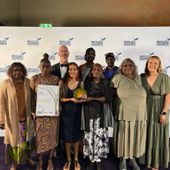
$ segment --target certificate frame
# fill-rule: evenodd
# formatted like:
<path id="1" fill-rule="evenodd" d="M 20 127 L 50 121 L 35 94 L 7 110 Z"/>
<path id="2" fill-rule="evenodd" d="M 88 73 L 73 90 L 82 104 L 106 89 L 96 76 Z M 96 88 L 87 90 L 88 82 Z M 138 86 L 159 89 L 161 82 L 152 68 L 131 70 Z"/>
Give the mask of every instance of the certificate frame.
<path id="1" fill-rule="evenodd" d="M 38 85 L 37 92 L 36 110 L 36 116 L 40 117 L 45 116 L 59 116 L 59 86 L 55 85 Z"/>

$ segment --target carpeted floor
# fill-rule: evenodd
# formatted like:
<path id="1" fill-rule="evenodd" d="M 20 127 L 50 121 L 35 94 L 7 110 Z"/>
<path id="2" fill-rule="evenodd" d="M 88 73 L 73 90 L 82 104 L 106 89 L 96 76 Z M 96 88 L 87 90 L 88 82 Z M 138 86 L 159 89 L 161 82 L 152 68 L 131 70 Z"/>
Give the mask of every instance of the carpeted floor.
<path id="1" fill-rule="evenodd" d="M 102 164 L 103 170 L 118 170 L 118 159 L 114 158 L 111 156 L 110 155 L 107 159 L 103 160 Z M 4 138 L 0 137 L 0 170 L 8 170 L 10 169 L 10 165 L 6 165 L 4 159 L 4 148 L 3 139 Z M 53 162 L 55 167 L 55 170 L 62 170 L 62 168 L 66 160 L 65 158 L 65 154 L 63 153 L 62 153 L 57 156 L 58 157 L 53 158 Z M 86 169 L 88 162 L 87 160 L 83 158 L 84 157 L 80 155 L 80 161 L 79 159 L 81 166 L 81 170 L 86 170 Z M 36 167 L 31 167 L 26 163 L 22 164 L 24 165 L 19 166 L 17 170 L 36 170 Z M 48 157 L 46 155 L 44 158 L 44 170 L 48 169 L 47 168 L 47 161 Z M 36 153 L 33 153 L 33 160 L 37 162 L 37 160 Z M 149 169 L 141 166 L 141 170 L 147 170 Z M 132 169 L 128 164 L 128 170 L 132 170 Z M 72 165 L 71 168 L 71 170 L 74 170 L 74 165 Z M 167 170 L 167 169 L 161 168 L 158 170 Z M 167 168 L 170 170 L 170 165 L 169 168 Z"/>

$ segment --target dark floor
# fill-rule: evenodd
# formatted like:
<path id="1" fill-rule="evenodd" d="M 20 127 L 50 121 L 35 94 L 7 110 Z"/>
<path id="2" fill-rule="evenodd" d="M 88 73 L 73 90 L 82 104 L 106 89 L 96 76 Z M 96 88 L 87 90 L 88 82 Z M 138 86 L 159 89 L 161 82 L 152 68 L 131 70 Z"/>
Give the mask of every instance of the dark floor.
<path id="1" fill-rule="evenodd" d="M 103 160 L 102 167 L 103 165 L 103 170 L 118 170 L 118 161 L 117 159 L 112 157 L 113 156 L 109 156 L 107 159 Z M 9 170 L 10 166 L 11 165 L 6 165 L 4 161 L 4 148 L 3 139 L 4 138 L 0 137 L 0 170 Z M 55 170 L 62 170 L 62 168 L 66 160 L 65 159 L 65 154 L 63 153 L 61 153 L 59 157 L 58 155 L 57 158 L 53 158 L 53 162 L 55 167 Z M 81 166 L 81 170 L 86 170 L 87 164 L 89 162 L 80 155 L 80 161 L 79 159 Z M 26 163 L 18 167 L 18 170 L 35 170 L 36 168 L 37 167 L 32 168 Z M 45 156 L 44 159 L 44 170 L 46 170 L 47 164 L 47 156 Z M 142 166 L 141 165 L 141 170 L 147 170 L 149 169 Z M 33 158 L 37 163 L 37 157 L 35 156 L 33 156 Z M 133 169 L 129 166 L 128 165 L 128 170 L 132 170 Z M 167 169 L 161 168 L 158 170 L 167 170 Z M 74 168 L 72 164 L 71 169 L 71 170 L 75 169 Z M 36 155 L 34 152 L 33 155 Z M 167 168 L 170 170 L 170 165 L 169 168 Z"/>

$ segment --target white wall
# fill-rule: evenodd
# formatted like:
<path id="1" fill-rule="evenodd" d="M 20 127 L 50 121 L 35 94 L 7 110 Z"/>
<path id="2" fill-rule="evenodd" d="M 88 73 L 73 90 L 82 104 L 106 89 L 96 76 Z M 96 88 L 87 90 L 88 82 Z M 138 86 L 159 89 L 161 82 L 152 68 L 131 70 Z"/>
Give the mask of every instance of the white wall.
<path id="1" fill-rule="evenodd" d="M 116 59 L 115 65 L 119 66 L 123 59 L 128 57 L 133 59 L 137 65 L 139 73 L 143 72 L 147 58 L 153 55 L 157 55 L 161 58 L 164 71 L 170 76 L 170 62 L 169 58 L 170 52 L 170 27 L 56 27 L 50 28 L 28 27 L 0 27 L 0 55 L 1 53 L 0 62 L 0 83 L 6 76 L 6 71 L 11 63 L 18 61 L 23 63 L 27 68 L 29 73 L 29 77 L 39 72 L 38 66 L 43 54 L 47 52 L 50 56 L 51 62 L 53 64 L 59 61 L 57 50 L 60 45 L 67 45 L 70 51 L 69 62 L 74 61 L 80 64 L 84 63 L 84 55 L 87 48 L 92 47 L 96 50 L 96 57 L 95 62 L 99 62 L 104 66 L 106 65 L 105 60 L 104 54 L 108 52 L 114 52 Z"/>

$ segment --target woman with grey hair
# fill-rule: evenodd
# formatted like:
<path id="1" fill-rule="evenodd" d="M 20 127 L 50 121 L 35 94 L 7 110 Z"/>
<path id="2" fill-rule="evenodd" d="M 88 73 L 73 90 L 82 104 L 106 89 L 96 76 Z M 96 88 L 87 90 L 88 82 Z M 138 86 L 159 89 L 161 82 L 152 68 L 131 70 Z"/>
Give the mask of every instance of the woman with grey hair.
<path id="1" fill-rule="evenodd" d="M 127 170 L 126 160 L 130 158 L 129 164 L 136 170 L 141 170 L 137 163 L 136 159 L 143 155 L 145 151 L 146 131 L 146 122 L 147 118 L 146 105 L 146 93 L 143 87 L 141 82 L 140 77 L 137 73 L 137 68 L 133 60 L 129 58 L 125 58 L 121 64 L 120 69 L 120 74 L 117 74 L 112 80 L 113 85 L 117 90 L 117 103 L 118 103 L 115 115 L 114 147 L 114 151 L 115 155 L 119 158 L 120 162 L 119 163 L 119 170 Z"/>

